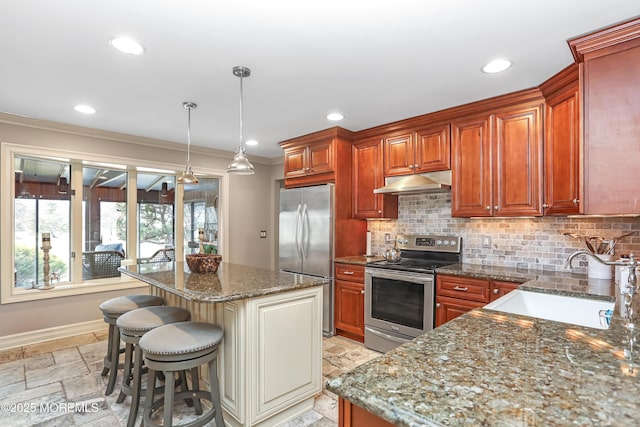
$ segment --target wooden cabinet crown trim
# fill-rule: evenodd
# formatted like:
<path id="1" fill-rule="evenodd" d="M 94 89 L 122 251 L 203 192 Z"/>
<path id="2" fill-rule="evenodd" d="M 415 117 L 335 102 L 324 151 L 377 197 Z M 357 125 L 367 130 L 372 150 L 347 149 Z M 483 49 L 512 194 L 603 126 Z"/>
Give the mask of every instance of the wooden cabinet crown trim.
<path id="1" fill-rule="evenodd" d="M 567 41 L 576 62 L 584 62 L 584 56 L 599 50 L 617 45 L 634 39 L 640 37 L 640 16 L 633 19 L 609 26 L 605 28 L 592 33 L 576 37 Z"/>
<path id="2" fill-rule="evenodd" d="M 353 140 L 354 132 L 340 127 L 331 128 L 283 141 L 278 144 L 281 148 L 285 149 L 302 145 L 308 145 L 321 142 L 326 142 L 326 140 L 336 138 L 351 141 Z"/>
<path id="3" fill-rule="evenodd" d="M 563 91 L 571 87 L 577 86 L 579 81 L 579 66 L 577 63 L 573 63 L 541 84 L 539 88 L 545 98 L 560 91 Z"/>

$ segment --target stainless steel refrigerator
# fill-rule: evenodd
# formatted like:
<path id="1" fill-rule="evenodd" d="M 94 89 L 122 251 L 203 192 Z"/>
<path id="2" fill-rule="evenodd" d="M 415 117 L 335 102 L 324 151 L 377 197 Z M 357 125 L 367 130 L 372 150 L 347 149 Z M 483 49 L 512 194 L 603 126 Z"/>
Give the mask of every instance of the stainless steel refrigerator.
<path id="1" fill-rule="evenodd" d="M 322 185 L 280 190 L 279 239 L 279 268 L 283 271 L 330 279 L 330 284 L 324 286 L 323 293 L 323 334 L 328 335 L 333 335 L 333 282 L 334 214 L 334 184 Z"/>

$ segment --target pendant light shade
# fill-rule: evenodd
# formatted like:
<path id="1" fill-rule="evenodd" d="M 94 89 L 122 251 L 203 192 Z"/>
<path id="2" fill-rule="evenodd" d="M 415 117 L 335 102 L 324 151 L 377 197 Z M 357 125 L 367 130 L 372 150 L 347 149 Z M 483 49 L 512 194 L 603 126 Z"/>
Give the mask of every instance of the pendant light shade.
<path id="1" fill-rule="evenodd" d="M 184 172 L 177 178 L 177 184 L 183 184 L 198 183 L 198 180 L 193 173 L 191 168 L 190 161 L 190 147 L 191 143 L 190 128 L 190 122 L 191 110 L 197 108 L 197 104 L 190 102 L 183 102 L 183 106 L 188 112 L 188 121 L 187 138 L 188 142 L 187 149 L 187 161 Z"/>
<path id="2" fill-rule="evenodd" d="M 233 68 L 233 74 L 240 78 L 240 139 L 239 146 L 235 154 L 232 162 L 228 165 L 227 172 L 231 174 L 244 175 L 250 175 L 255 173 L 254 167 L 249 161 L 245 154 L 245 147 L 243 137 L 243 78 L 250 76 L 250 69 L 243 66 L 237 66 Z"/>

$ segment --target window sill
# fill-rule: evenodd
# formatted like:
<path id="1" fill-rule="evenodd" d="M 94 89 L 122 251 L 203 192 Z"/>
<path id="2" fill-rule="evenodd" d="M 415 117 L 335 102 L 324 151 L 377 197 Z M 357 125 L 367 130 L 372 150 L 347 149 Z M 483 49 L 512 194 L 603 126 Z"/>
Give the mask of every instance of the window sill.
<path id="1" fill-rule="evenodd" d="M 2 295 L 0 304 L 6 304 L 48 299 L 52 298 L 65 297 L 128 289 L 141 288 L 148 288 L 149 285 L 135 279 L 128 277 L 123 277 L 119 279 L 100 279 L 80 284 L 59 284 L 50 289 L 31 289 L 13 288 L 11 295 Z"/>

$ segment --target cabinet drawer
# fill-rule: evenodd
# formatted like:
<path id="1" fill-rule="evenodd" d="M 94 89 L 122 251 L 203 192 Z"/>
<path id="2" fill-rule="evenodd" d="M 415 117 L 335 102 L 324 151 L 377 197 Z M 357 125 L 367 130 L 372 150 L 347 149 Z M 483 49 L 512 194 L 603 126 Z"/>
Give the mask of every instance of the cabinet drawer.
<path id="1" fill-rule="evenodd" d="M 335 278 L 341 280 L 351 281 L 353 282 L 364 283 L 364 266 L 348 264 L 341 264 L 335 263 Z"/>
<path id="2" fill-rule="evenodd" d="M 482 302 L 489 302 L 489 281 L 478 279 L 465 278 L 453 276 L 443 276 L 437 275 L 436 294 L 438 296 L 447 296 L 466 300 Z"/>

